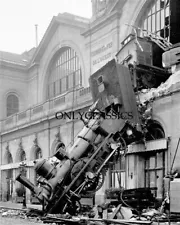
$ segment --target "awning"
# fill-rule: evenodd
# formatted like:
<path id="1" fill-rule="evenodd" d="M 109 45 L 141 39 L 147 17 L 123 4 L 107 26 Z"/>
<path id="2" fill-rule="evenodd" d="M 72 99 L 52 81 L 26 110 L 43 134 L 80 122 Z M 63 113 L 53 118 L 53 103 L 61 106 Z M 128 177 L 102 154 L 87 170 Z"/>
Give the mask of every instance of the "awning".
<path id="1" fill-rule="evenodd" d="M 166 138 L 162 139 L 159 139 L 146 142 L 145 146 L 144 144 L 132 144 L 128 146 L 128 149 L 127 154 L 135 154 L 148 152 L 155 151 L 162 151 L 167 150 L 168 146 L 168 142 Z"/>

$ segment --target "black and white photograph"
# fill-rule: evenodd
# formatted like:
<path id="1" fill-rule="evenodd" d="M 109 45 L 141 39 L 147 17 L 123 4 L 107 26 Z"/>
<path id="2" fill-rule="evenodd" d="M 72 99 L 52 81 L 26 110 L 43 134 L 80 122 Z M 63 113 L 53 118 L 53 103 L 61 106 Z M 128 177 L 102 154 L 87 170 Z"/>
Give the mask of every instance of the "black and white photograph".
<path id="1" fill-rule="evenodd" d="M 53 225 L 180 225 L 180 0 L 5 0 L 0 0 L 0 225 L 44 224 Z"/>

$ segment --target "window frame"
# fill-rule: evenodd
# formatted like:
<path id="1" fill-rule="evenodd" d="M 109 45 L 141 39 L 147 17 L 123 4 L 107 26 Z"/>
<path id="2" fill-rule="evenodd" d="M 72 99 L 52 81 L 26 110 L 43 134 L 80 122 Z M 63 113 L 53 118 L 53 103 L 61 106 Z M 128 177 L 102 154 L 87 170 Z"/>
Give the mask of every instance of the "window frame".
<path id="1" fill-rule="evenodd" d="M 47 87 L 48 88 L 47 93 L 47 99 L 50 99 L 67 92 L 68 91 L 77 88 L 82 85 L 82 71 L 80 63 L 80 59 L 74 49 L 70 47 L 65 47 L 58 52 L 53 59 L 49 69 L 49 77 Z"/>
<path id="2" fill-rule="evenodd" d="M 156 0 L 156 1 L 149 11 L 148 12 L 146 17 L 143 23 L 142 28 L 150 32 L 158 35 L 165 39 L 169 40 L 170 28 L 170 24 L 167 24 L 167 18 L 171 17 L 170 16 L 170 7 L 169 2 L 167 5 L 167 0 L 164 0 L 163 8 L 162 5 L 161 5 L 163 1 L 161 0 Z M 152 25 L 153 21 L 155 22 L 154 27 Z M 166 15 L 167 13 L 167 17 Z M 168 21 L 170 21 L 169 19 Z"/>
<path id="3" fill-rule="evenodd" d="M 111 188 L 119 188 L 119 185 L 124 188 L 126 187 L 126 159 L 124 155 L 120 155 L 117 162 L 112 163 L 109 170 L 109 175 L 110 177 L 109 182 L 110 180 L 109 184 L 110 189 Z M 116 184 L 118 183 L 118 187 L 117 186 Z M 117 179 L 119 178 L 120 180 Z M 123 181 L 122 179 L 123 177 Z"/>
<path id="4" fill-rule="evenodd" d="M 9 93 L 6 98 L 6 116 L 8 117 L 13 115 L 19 112 L 19 108 L 20 104 L 19 103 L 19 99 L 18 95 L 17 95 L 14 93 Z M 9 98 L 10 98 L 11 98 L 10 100 Z M 9 100 L 8 102 L 8 98 Z"/>

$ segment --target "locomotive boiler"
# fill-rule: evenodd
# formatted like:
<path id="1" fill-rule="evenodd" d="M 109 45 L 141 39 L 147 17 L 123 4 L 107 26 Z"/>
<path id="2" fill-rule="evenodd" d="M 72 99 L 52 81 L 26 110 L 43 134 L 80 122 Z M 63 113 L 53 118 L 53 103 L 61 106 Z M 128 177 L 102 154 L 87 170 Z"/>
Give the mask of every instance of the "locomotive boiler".
<path id="1" fill-rule="evenodd" d="M 95 192 L 102 187 L 109 162 L 119 154 L 125 154 L 126 146 L 133 142 L 144 138 L 142 130 L 141 123 L 138 113 L 135 96 L 133 90 L 129 71 L 126 67 L 119 65 L 113 59 L 90 77 L 89 81 L 94 103 L 89 112 L 89 119 L 83 120 L 84 124 L 83 128 L 75 139 L 74 144 L 68 149 L 62 144 L 56 153 L 49 159 L 43 159 L 35 164 L 35 171 L 39 176 L 36 186 L 20 173 L 16 179 L 30 190 L 42 204 L 44 213 L 65 213 L 76 214 L 80 209 L 80 199 L 82 194 Z"/>

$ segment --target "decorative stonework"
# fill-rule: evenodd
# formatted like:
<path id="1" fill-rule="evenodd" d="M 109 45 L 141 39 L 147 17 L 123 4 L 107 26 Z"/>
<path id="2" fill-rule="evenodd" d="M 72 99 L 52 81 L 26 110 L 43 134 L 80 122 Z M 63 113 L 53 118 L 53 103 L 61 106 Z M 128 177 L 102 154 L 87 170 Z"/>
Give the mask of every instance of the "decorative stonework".
<path id="1" fill-rule="evenodd" d="M 59 129 L 55 135 L 55 141 L 58 141 L 56 142 L 60 141 L 60 134 Z"/>
<path id="2" fill-rule="evenodd" d="M 23 150 L 22 141 L 22 139 L 20 139 L 19 143 L 19 147 L 20 151 Z"/>
<path id="3" fill-rule="evenodd" d="M 36 135 L 35 138 L 33 142 L 34 144 L 34 146 L 38 146 L 38 140 Z"/>
<path id="4" fill-rule="evenodd" d="M 6 151 L 10 152 L 9 151 L 9 142 L 7 142 Z"/>

